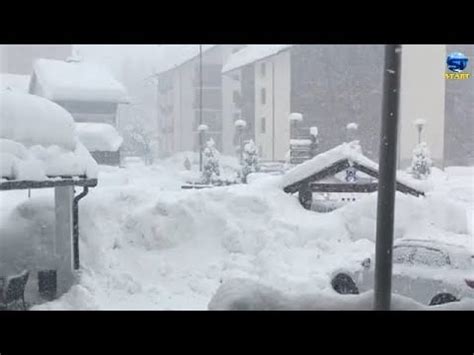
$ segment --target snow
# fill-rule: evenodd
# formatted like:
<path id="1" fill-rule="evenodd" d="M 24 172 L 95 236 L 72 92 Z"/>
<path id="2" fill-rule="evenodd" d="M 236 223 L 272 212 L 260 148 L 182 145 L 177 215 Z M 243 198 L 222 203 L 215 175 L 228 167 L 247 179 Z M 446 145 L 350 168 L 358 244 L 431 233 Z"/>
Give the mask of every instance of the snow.
<path id="1" fill-rule="evenodd" d="M 292 45 L 249 45 L 231 55 L 227 61 L 224 65 L 222 69 L 222 73 L 224 73 L 240 68 L 244 66 L 269 57 L 277 54 L 285 50 L 289 49 Z"/>
<path id="2" fill-rule="evenodd" d="M 415 120 L 414 121 L 414 125 L 418 126 L 422 126 L 426 125 L 426 120 L 424 119 L 419 118 Z"/>
<path id="3" fill-rule="evenodd" d="M 200 54 L 200 50 L 199 45 L 162 45 L 157 47 L 156 54 L 156 60 L 157 64 L 155 68 L 155 73 L 160 74 L 180 66 L 186 62 L 196 57 Z M 206 51 L 216 46 L 214 45 L 202 45 L 202 51 L 203 55 Z"/>
<path id="4" fill-rule="evenodd" d="M 268 301 L 265 293 L 266 286 L 277 292 L 269 308 L 275 303 L 284 309 L 291 307 L 318 309 L 370 309 L 372 300 L 370 292 L 356 297 L 336 295 L 330 287 L 330 276 L 336 268 L 357 268 L 362 260 L 374 252 L 377 194 L 373 193 L 330 213 L 315 213 L 302 208 L 296 197 L 284 193 L 280 187 L 280 177 L 263 174 L 248 184 L 199 190 L 182 190 L 180 186 L 193 174 L 198 175 L 198 154 L 185 151 L 151 166 L 135 163 L 123 168 L 100 166 L 99 177 L 101 184 L 95 188 L 80 202 L 80 244 L 82 270 L 77 284 L 58 300 L 34 307 L 39 310 L 52 309 L 207 309 L 211 301 L 216 308 L 227 308 L 231 302 L 215 294 L 222 284 L 226 287 L 237 278 L 248 280 L 249 286 L 240 287 L 240 295 L 250 295 L 256 282 L 261 285 L 263 296 L 252 298 L 249 308 L 262 308 Z M 395 238 L 421 238 L 438 239 L 466 246 L 472 245 L 472 238 L 468 233 L 467 210 L 473 207 L 472 178 L 467 169 L 455 168 L 446 173 L 435 170 L 429 179 L 436 188 L 424 200 L 397 193 L 395 217 Z M 48 261 L 47 243 L 54 230 L 54 201 L 49 190 L 34 190 L 29 200 L 23 191 L 4 192 L 0 206 L 0 270 L 8 270 L 16 264 L 33 268 Z M 421 307 L 395 295 L 393 306 L 400 310 Z M 221 168 L 234 169 L 238 167 L 237 158 L 221 156 Z M 467 300 L 442 307 L 473 308 L 471 301 Z M 182 163 L 188 156 L 194 171 L 186 171 Z"/>
<path id="5" fill-rule="evenodd" d="M 300 113 L 296 113 L 296 112 L 294 113 L 290 113 L 289 118 L 290 121 L 302 121 L 303 119 L 303 115 Z"/>
<path id="6" fill-rule="evenodd" d="M 357 295 L 340 295 L 333 291 L 311 293 L 293 294 L 282 292 L 270 286 L 250 280 L 237 278 L 227 282 L 220 286 L 208 305 L 208 310 L 372 310 L 374 303 L 374 292 L 370 291 Z M 391 310 L 470 310 L 474 309 L 474 299 L 468 299 L 453 303 L 436 306 L 429 306 L 423 305 L 409 298 L 394 294 L 392 298 Z"/>
<path id="7" fill-rule="evenodd" d="M 206 124 L 202 124 L 198 126 L 198 130 L 199 132 L 204 131 L 210 130 L 209 129 L 209 128 Z"/>
<path id="8" fill-rule="evenodd" d="M 90 152 L 95 151 L 109 151 L 114 152 L 118 150 L 123 143 L 123 139 L 114 127 L 108 124 L 102 123 L 76 123 L 76 129 L 79 139 Z"/>
<path id="9" fill-rule="evenodd" d="M 378 164 L 369 159 L 362 154 L 362 150 L 357 140 L 349 143 L 344 143 L 330 150 L 320 154 L 311 159 L 299 164 L 282 176 L 281 186 L 284 187 L 288 186 L 306 178 L 340 161 L 347 159 L 351 163 L 356 163 L 365 166 L 374 170 L 378 170 Z M 402 183 L 408 186 L 419 190 L 423 192 L 428 190 L 431 187 L 427 184 L 422 182 L 416 181 L 405 172 L 399 171 L 397 174 L 397 180 Z"/>
<path id="10" fill-rule="evenodd" d="M 235 127 L 246 127 L 247 124 L 245 120 L 239 119 L 234 122 Z"/>
<path id="11" fill-rule="evenodd" d="M 46 99 L 33 95 L 10 91 L 0 92 L 0 131 L 1 177 L 18 180 L 45 180 L 47 176 L 68 175 L 85 175 L 92 178 L 97 176 L 97 170 L 96 163 L 82 144 L 78 142 L 75 134 L 73 118 L 68 112 L 58 105 Z"/>
<path id="12" fill-rule="evenodd" d="M 57 145 L 67 149 L 74 149 L 75 143 L 74 121 L 71 115 L 64 109 L 60 106 L 44 98 L 38 96 L 10 91 L 0 92 L 0 138 L 13 140 L 28 146 L 37 144 L 44 145 Z"/>
<path id="13" fill-rule="evenodd" d="M 311 144 L 311 140 L 309 139 L 290 139 L 290 145 L 309 145 Z"/>
<path id="14" fill-rule="evenodd" d="M 122 103 L 128 102 L 126 88 L 113 77 L 107 68 L 98 64 L 90 62 L 70 62 L 48 59 L 37 59 L 34 64 L 34 75 L 40 88 L 36 88 L 38 94 L 51 100 L 58 101 L 67 101 L 71 100 L 76 101 L 105 102 Z"/>
<path id="15" fill-rule="evenodd" d="M 313 136 L 318 136 L 318 127 L 314 126 L 313 126 L 311 127 L 310 128 L 310 134 Z"/>
<path id="16" fill-rule="evenodd" d="M 348 124 L 347 124 L 346 128 L 349 130 L 357 130 L 358 128 L 358 124 L 353 122 L 352 122 Z"/>
<path id="17" fill-rule="evenodd" d="M 12 74 L 6 73 L 0 73 L 0 91 L 8 90 L 17 91 L 24 93 L 28 93 L 29 89 L 30 79 L 29 75 Z"/>

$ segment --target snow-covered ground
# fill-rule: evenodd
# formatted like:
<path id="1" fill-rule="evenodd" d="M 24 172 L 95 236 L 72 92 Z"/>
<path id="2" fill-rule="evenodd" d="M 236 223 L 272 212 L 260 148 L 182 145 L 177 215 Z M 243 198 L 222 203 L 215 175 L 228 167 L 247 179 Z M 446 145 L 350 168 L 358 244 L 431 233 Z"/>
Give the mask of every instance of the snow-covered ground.
<path id="1" fill-rule="evenodd" d="M 258 179 L 249 179 L 250 184 L 198 190 L 182 190 L 180 185 L 197 176 L 196 172 L 185 170 L 183 163 L 186 156 L 190 157 L 196 170 L 196 155 L 182 153 L 149 167 L 139 163 L 130 163 L 122 168 L 100 166 L 99 184 L 80 203 L 80 245 L 82 269 L 78 283 L 58 300 L 34 307 L 38 309 L 206 309 L 217 289 L 226 281 L 241 278 L 269 286 L 290 297 L 305 294 L 322 293 L 337 296 L 330 288 L 330 275 L 335 268 L 358 266 L 360 261 L 374 251 L 376 194 L 371 194 L 355 202 L 329 213 L 318 213 L 302 209 L 296 197 L 285 194 L 281 189 L 281 177 L 260 174 Z M 474 208 L 474 172 L 472 168 L 449 168 L 444 172 L 435 169 L 431 178 L 434 189 L 423 199 L 397 193 L 396 216 L 396 237 L 409 236 L 439 238 L 473 248 L 472 215 Z M 43 255 L 40 246 L 52 230 L 53 207 L 52 190 L 33 190 L 29 200 L 26 191 L 0 192 L 0 267 L 7 268 L 12 265 L 38 266 Z M 221 157 L 221 163 L 225 168 L 225 176 L 233 176 L 238 165 L 234 158 Z"/>

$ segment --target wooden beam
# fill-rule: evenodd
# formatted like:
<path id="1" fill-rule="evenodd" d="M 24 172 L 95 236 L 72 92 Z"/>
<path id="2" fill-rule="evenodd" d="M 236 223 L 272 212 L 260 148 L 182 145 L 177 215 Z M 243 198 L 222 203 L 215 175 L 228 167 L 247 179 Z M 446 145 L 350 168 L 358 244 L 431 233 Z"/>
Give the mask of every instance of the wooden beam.
<path id="1" fill-rule="evenodd" d="M 401 192 L 404 193 L 413 195 L 417 197 L 420 196 L 424 196 L 424 192 L 418 190 L 408 186 L 398 181 L 396 181 L 396 189 Z M 353 165 L 356 169 L 368 175 L 378 179 L 379 177 L 378 171 L 375 170 L 360 164 L 354 162 Z"/>
<path id="2" fill-rule="evenodd" d="M 59 179 L 57 180 L 45 180 L 41 181 L 19 180 L 13 180 L 5 181 L 0 183 L 0 190 L 8 190 L 29 189 L 48 188 L 64 186 L 84 186 L 93 187 L 97 186 L 98 180 L 96 179 Z"/>
<path id="3" fill-rule="evenodd" d="M 341 171 L 351 166 L 346 158 L 342 160 L 338 161 L 326 168 L 311 175 L 306 178 L 284 187 L 284 191 L 287 193 L 294 193 L 298 191 L 301 185 L 308 184 L 314 181 L 320 180 L 325 178 L 336 174 Z"/>
<path id="4" fill-rule="evenodd" d="M 377 191 L 378 183 L 320 183 L 317 182 L 310 184 L 312 192 L 327 192 L 348 193 L 368 193 L 372 192 Z"/>

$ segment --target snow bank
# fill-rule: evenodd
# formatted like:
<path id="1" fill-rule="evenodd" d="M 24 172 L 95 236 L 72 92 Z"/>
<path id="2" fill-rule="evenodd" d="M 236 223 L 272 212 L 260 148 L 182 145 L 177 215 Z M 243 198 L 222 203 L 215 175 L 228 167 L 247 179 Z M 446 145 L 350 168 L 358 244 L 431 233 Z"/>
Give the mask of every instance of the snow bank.
<path id="1" fill-rule="evenodd" d="M 117 151 L 123 143 L 123 139 L 114 127 L 108 124 L 102 123 L 76 123 L 76 131 L 80 140 L 89 151 Z"/>
<path id="2" fill-rule="evenodd" d="M 239 68 L 246 65 L 266 58 L 277 54 L 284 50 L 288 49 L 293 45 L 249 45 L 244 48 L 231 55 L 225 64 L 222 69 L 222 74 Z"/>
<path id="3" fill-rule="evenodd" d="M 340 161 L 347 159 L 351 163 L 357 163 L 365 166 L 373 170 L 378 170 L 378 164 L 363 155 L 358 141 L 354 141 L 349 143 L 344 143 L 336 147 L 318 155 L 313 158 L 302 163 L 287 172 L 282 178 L 282 187 L 288 186 L 306 178 Z M 429 189 L 429 185 L 415 180 L 409 177 L 406 173 L 399 171 L 397 174 L 397 180 L 406 185 L 422 191 L 426 191 Z"/>
<path id="4" fill-rule="evenodd" d="M 0 138 L 13 140 L 28 146 L 37 144 L 42 145 L 56 145 L 71 150 L 75 148 L 74 120 L 70 114 L 60 106 L 44 98 L 33 95 L 10 91 L 0 92 Z"/>
<path id="5" fill-rule="evenodd" d="M 114 78 L 107 68 L 94 63 L 86 62 L 67 62 L 58 60 L 46 59 L 37 59 L 34 64 L 34 72 L 37 82 L 40 86 L 40 95 L 55 101 L 65 101 L 69 100 L 82 101 L 89 101 L 114 102 L 116 103 L 127 102 L 127 95 L 125 87 Z"/>
<path id="6" fill-rule="evenodd" d="M 4 73 L 0 73 L 0 91 L 8 90 L 21 92 L 24 93 L 28 93 L 29 89 L 30 79 L 30 75 L 24 75 Z"/>
<path id="7" fill-rule="evenodd" d="M 373 310 L 374 293 L 371 291 L 358 295 L 340 295 L 333 291 L 321 292 L 310 294 L 290 294 L 282 292 L 272 287 L 251 280 L 241 279 L 235 279 L 227 282 L 220 286 L 209 303 L 208 310 Z M 474 299 L 467 299 L 452 303 L 436 306 L 425 306 L 409 298 L 395 294 L 392 294 L 392 310 L 474 310 Z"/>
<path id="8" fill-rule="evenodd" d="M 45 180 L 47 176 L 70 175 L 86 175 L 91 178 L 97 176 L 97 165 L 86 149 L 77 140 L 74 129 L 74 122 L 71 115 L 60 106 L 46 99 L 32 95 L 9 91 L 0 93 L 0 150 L 1 158 L 0 167 L 1 177 L 19 180 Z"/>

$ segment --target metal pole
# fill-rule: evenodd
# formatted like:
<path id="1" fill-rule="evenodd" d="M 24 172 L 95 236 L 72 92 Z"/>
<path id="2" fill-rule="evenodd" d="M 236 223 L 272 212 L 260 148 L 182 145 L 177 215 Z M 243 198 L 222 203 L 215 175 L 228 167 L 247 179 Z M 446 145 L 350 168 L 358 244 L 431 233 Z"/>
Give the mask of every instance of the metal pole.
<path id="1" fill-rule="evenodd" d="M 203 89 L 202 67 L 202 45 L 199 45 L 199 77 L 200 93 L 199 114 L 199 124 L 202 125 L 203 123 L 202 111 L 203 109 L 203 93 L 202 89 Z M 203 158 L 203 146 L 202 137 L 203 135 L 200 130 L 199 133 L 200 153 L 200 157 L 199 164 L 201 173 L 202 172 Z"/>
<path id="2" fill-rule="evenodd" d="M 379 158 L 379 174 L 378 191 L 377 214 L 375 271 L 374 310 L 390 310 L 391 298 L 392 263 L 394 216 L 396 177 L 397 141 L 399 105 L 401 60 L 401 45 L 385 45 L 385 54 L 382 115 L 381 135 Z"/>
<path id="3" fill-rule="evenodd" d="M 274 63 L 275 62 L 271 61 L 272 67 L 272 160 L 275 161 L 275 91 L 274 80 L 275 76 L 274 69 Z"/>

